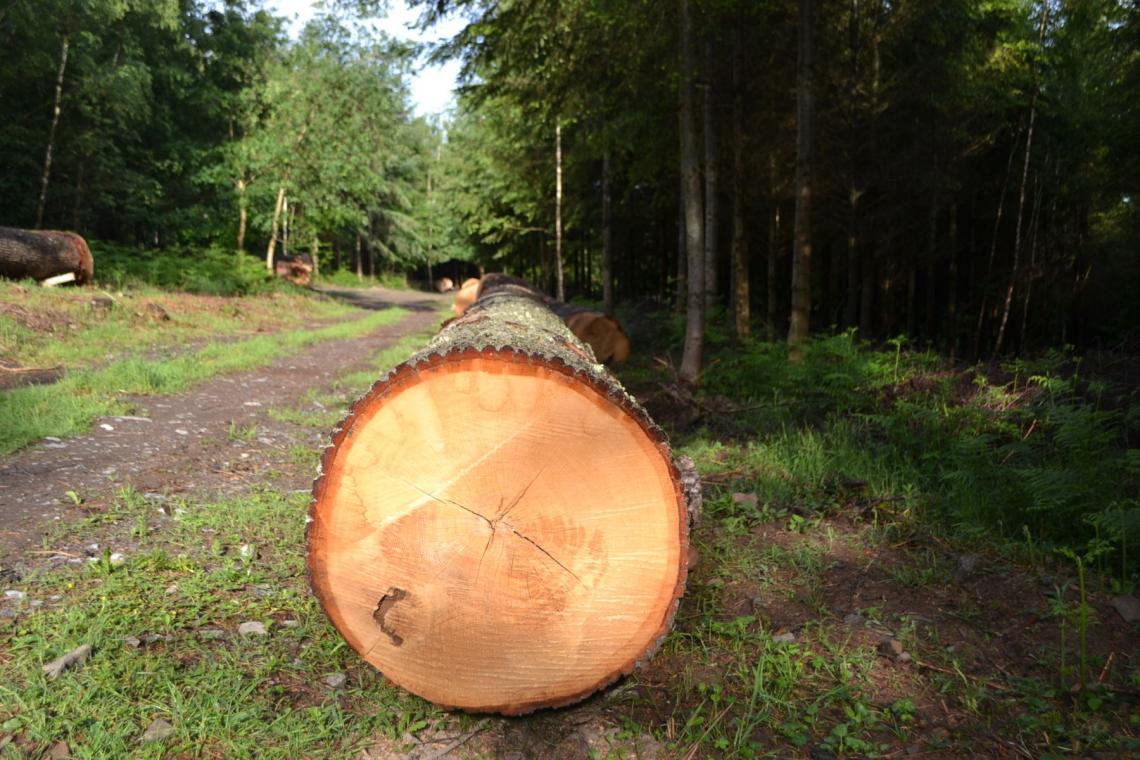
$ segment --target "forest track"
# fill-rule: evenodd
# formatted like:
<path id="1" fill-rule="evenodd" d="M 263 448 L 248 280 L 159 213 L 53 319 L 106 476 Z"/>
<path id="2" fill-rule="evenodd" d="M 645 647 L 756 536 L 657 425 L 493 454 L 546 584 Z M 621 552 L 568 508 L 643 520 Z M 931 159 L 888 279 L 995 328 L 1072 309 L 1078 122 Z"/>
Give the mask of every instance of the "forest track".
<path id="1" fill-rule="evenodd" d="M 270 409 L 299 401 L 308 391 L 328 388 L 339 376 L 370 366 L 375 354 L 405 336 L 431 328 L 441 321 L 440 309 L 447 299 L 433 294 L 375 288 L 364 290 L 324 289 L 326 295 L 343 299 L 362 309 L 381 310 L 398 306 L 409 311 L 408 315 L 363 337 L 318 344 L 256 369 L 214 378 L 183 394 L 135 398 L 145 413 L 99 419 L 86 435 L 63 440 L 50 440 L 0 459 L 0 569 L 24 565 L 26 552 L 61 524 L 100 513 L 124 487 L 166 498 L 189 493 L 232 494 L 264 482 L 287 488 L 305 488 L 315 473 L 287 466 L 289 447 L 304 444 L 314 449 L 329 431 L 318 435 L 272 419 Z M 234 441 L 233 430 L 257 431 L 248 441 Z"/>

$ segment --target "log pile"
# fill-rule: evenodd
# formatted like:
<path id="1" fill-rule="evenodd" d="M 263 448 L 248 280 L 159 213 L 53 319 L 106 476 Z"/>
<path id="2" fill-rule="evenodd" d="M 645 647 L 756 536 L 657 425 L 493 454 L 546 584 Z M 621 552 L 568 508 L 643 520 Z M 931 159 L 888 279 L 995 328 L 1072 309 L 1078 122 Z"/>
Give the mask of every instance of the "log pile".
<path id="1" fill-rule="evenodd" d="M 47 284 L 60 284 L 64 282 L 87 284 L 93 280 L 93 259 L 86 241 L 79 235 L 71 232 L 59 231 L 30 230 L 0 227 L 0 276 L 12 279 L 31 278 Z"/>
<path id="2" fill-rule="evenodd" d="M 653 655 L 669 630 L 687 577 L 689 519 L 684 484 L 661 431 L 533 290 L 510 277 L 484 277 L 478 300 L 428 345 L 375 384 L 334 433 L 314 487 L 308 535 L 308 563 L 312 587 L 333 624 L 360 655 L 396 683 L 442 706 L 512 715 L 573 703 L 606 686 Z"/>

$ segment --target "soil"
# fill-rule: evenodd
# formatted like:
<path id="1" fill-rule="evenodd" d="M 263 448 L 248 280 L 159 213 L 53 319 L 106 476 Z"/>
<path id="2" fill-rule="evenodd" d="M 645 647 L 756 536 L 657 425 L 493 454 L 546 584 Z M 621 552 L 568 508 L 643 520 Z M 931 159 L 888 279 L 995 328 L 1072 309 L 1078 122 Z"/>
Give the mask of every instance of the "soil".
<path id="1" fill-rule="evenodd" d="M 139 411 L 130 416 L 101 418 L 86 435 L 62 440 L 49 439 L 0 461 L 0 568 L 19 571 L 28 551 L 59 524 L 103 510 L 123 486 L 165 497 L 189 494 L 224 497 L 259 483 L 286 489 L 308 488 L 315 473 L 287 466 L 289 447 L 300 443 L 315 448 L 323 444 L 324 436 L 273 420 L 268 413 L 274 406 L 295 403 L 308 391 L 329 385 L 336 377 L 368 365 L 376 353 L 404 336 L 440 323 L 439 308 L 446 296 L 378 288 L 350 291 L 327 289 L 322 291 L 365 309 L 379 310 L 398 305 L 412 313 L 400 320 L 360 338 L 322 343 L 255 370 L 217 377 L 182 395 L 132 398 Z M 255 440 L 231 441 L 231 426 L 257 429 Z"/>

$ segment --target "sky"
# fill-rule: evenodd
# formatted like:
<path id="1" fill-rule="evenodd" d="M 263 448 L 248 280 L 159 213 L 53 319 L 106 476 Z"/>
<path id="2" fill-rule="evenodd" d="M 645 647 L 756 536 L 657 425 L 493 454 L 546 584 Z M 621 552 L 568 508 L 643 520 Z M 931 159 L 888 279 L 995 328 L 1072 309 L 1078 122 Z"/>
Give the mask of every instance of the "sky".
<path id="1" fill-rule="evenodd" d="M 427 66 L 421 62 L 419 68 L 412 78 L 410 84 L 413 107 L 417 115 L 425 116 L 441 113 L 454 105 L 454 88 L 459 69 L 459 62 L 452 61 L 442 65 Z M 433 42 L 453 36 L 462 28 L 462 20 L 457 18 L 448 19 L 425 34 L 408 27 L 414 27 L 418 13 L 408 7 L 404 0 L 389 0 L 390 12 L 388 17 L 376 23 L 379 28 L 395 38 L 420 42 Z M 313 15 L 313 0 L 265 0 L 264 5 L 282 16 L 295 19 L 291 31 L 295 35 Z"/>

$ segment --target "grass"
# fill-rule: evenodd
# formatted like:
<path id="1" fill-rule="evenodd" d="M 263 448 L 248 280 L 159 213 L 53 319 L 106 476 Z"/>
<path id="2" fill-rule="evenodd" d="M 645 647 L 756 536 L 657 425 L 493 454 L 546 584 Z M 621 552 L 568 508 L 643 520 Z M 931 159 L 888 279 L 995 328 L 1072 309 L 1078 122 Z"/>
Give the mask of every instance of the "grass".
<path id="1" fill-rule="evenodd" d="M 67 366 L 70 370 L 101 366 L 132 355 L 153 354 L 175 347 L 225 338 L 237 339 L 248 335 L 300 328 L 347 317 L 355 310 L 339 302 L 290 288 L 239 299 L 166 292 L 147 286 L 110 292 L 88 289 L 47 289 L 32 285 L 0 281 L 0 360 L 24 367 Z M 170 318 L 162 320 L 158 308 Z M 110 305 L 93 307 L 93 298 L 97 303 Z"/>
<path id="2" fill-rule="evenodd" d="M 0 394 L 0 453 L 7 453 L 48 436 L 61 438 L 81 434 L 100 416 L 129 413 L 132 405 L 123 398 L 128 395 L 153 395 L 179 392 L 215 375 L 263 365 L 281 356 L 321 341 L 345 339 L 365 334 L 402 317 L 406 312 L 398 308 L 369 314 L 359 319 L 316 329 L 304 329 L 259 336 L 235 343 L 214 343 L 195 351 L 155 359 L 133 356 L 99 369 L 88 369 L 71 373 L 53 385 L 19 388 Z"/>
<path id="3" fill-rule="evenodd" d="M 146 529 L 140 546 L 123 564 L 85 563 L 50 572 L 23 586 L 31 599 L 62 598 L 21 619 L 18 629 L 0 633 L 0 735 L 17 733 L 25 752 L 65 739 L 74 758 L 157 757 L 182 754 L 230 757 L 346 756 L 359 751 L 376 731 L 396 739 L 438 713 L 437 709 L 389 685 L 354 655 L 329 625 L 304 583 L 303 533 L 307 496 L 263 491 L 238 500 L 212 504 L 179 503 L 174 519 L 162 517 L 156 527 Z M 155 508 L 135 492 L 123 491 L 106 519 L 136 525 L 154 522 Z M 38 666 L 81 644 L 91 644 L 94 653 L 87 664 L 50 682 Z M 140 736 L 158 717 L 174 725 L 175 734 L 164 743 L 140 744 Z M 239 635 L 238 626 L 250 620 L 265 624 L 268 636 Z M 332 690 L 322 679 L 337 672 L 349 676 L 344 689 Z"/>
<path id="4" fill-rule="evenodd" d="M 994 755 L 1015 750 L 1027 756 L 1131 756 L 1140 751 L 1134 693 L 1140 689 L 1140 671 L 1131 657 L 1135 631 L 1117 621 L 1104 599 L 1133 582 L 1130 539 L 1103 515 L 1129 516 L 1128 413 L 1050 360 L 1003 375 L 1000 370 L 953 371 L 937 358 L 896 345 L 880 353 L 843 336 L 813 343 L 802 366 L 787 366 L 781 345 L 759 344 L 712 353 L 697 423 L 672 430 L 675 449 L 694 457 L 706 482 L 704 519 L 691 538 L 699 554 L 673 629 L 655 659 L 604 695 L 576 707 L 493 724 L 494 741 L 471 740 L 453 754 L 483 758 L 535 744 L 553 755 L 583 756 L 577 725 L 600 721 L 614 730 L 588 747 L 590 757 L 633 757 L 635 744 L 651 736 L 669 757 L 865 757 Z M 476 723 L 393 688 L 343 645 L 305 587 L 303 557 L 304 495 L 256 490 L 220 504 L 174 499 L 161 511 L 130 490 L 76 531 L 71 543 L 97 526 L 116 537 L 100 556 L 26 577 L 14 622 L 0 616 L 0 742 L 34 757 L 64 739 L 75 756 L 353 757 L 378 740 L 393 748 L 442 724 L 466 733 Z M 268 415 L 305 432 L 327 432 L 378 375 L 422 345 L 424 336 L 409 337 L 377 357 L 375 363 Z M 84 642 L 95 647 L 89 663 L 48 683 L 40 665 Z M 645 362 L 621 371 L 648 395 L 669 375 Z M 170 721 L 176 733 L 164 743 L 142 744 L 138 738 L 155 717 Z M 282 453 L 290 466 L 311 471 L 316 453 L 299 444 Z M 264 623 L 269 635 L 239 637 L 237 627 L 248 620 Z M 1049 492 L 1034 494 L 1030 470 L 1048 471 Z M 900 641 L 906 659 L 880 653 L 884 640 Z M 335 691 L 322 680 L 333 672 L 347 675 L 347 688 Z M 257 428 L 234 426 L 231 440 L 257 435 Z M 128 557 L 117 566 L 108 557 L 121 546 Z M 650 408 L 668 426 L 670 409 Z"/>

